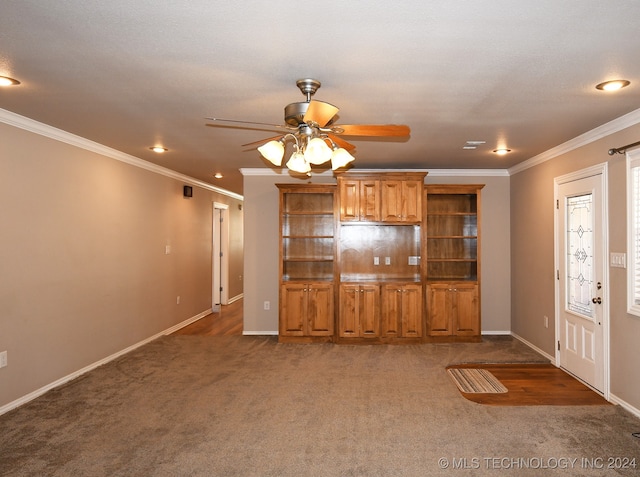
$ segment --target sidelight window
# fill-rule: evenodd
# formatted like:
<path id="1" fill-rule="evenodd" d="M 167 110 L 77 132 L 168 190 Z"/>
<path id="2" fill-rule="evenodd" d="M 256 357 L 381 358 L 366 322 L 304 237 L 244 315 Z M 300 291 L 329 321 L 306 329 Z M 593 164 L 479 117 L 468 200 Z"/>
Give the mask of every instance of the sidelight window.
<path id="1" fill-rule="evenodd" d="M 628 257 L 628 312 L 640 316 L 640 150 L 635 150 L 627 153 L 628 181 L 627 195 L 628 231 L 627 255 Z"/>

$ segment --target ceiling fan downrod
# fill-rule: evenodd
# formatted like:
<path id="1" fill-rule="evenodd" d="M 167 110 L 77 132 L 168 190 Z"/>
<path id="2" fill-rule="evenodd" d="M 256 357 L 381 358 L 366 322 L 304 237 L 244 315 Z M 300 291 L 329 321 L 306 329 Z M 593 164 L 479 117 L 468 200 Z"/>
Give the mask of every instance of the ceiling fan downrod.
<path id="1" fill-rule="evenodd" d="M 307 78 L 305 79 L 299 79 L 296 83 L 297 87 L 301 90 L 302 94 L 306 95 L 306 101 L 309 102 L 311 101 L 311 98 L 321 86 L 321 82 L 314 79 Z"/>

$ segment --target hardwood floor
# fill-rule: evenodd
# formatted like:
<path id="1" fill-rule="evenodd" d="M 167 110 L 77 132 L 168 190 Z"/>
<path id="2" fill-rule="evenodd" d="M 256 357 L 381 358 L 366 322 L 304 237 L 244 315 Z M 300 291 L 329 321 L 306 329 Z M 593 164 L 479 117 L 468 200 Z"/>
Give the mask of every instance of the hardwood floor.
<path id="1" fill-rule="evenodd" d="M 243 301 L 240 299 L 228 305 L 223 305 L 220 312 L 210 314 L 191 324 L 172 333 L 176 335 L 199 335 L 210 336 L 233 335 L 242 335 L 243 327 Z"/>
<path id="2" fill-rule="evenodd" d="M 479 368 L 488 370 L 508 389 L 508 393 L 479 394 L 467 393 L 460 393 L 467 399 L 480 404 L 515 406 L 538 405 L 611 405 L 603 397 L 563 370 L 551 364 L 475 364 L 450 366 L 457 368 Z"/>

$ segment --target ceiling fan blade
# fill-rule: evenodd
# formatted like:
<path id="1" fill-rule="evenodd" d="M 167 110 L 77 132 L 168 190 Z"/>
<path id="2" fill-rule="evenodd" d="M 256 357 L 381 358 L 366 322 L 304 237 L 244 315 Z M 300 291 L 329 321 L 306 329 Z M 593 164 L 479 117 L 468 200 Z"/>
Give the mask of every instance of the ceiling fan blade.
<path id="1" fill-rule="evenodd" d="M 315 100 L 311 100 L 303 119 L 304 123 L 311 121 L 315 122 L 321 127 L 323 127 L 329 123 L 339 110 L 340 109 L 328 103 Z"/>
<path id="2" fill-rule="evenodd" d="M 269 141 L 281 139 L 283 137 L 282 135 L 278 135 L 278 136 L 266 138 L 260 140 L 245 144 L 242 145 L 242 147 L 246 147 L 251 146 L 258 145 L 269 142 Z"/>
<path id="3" fill-rule="evenodd" d="M 342 148 L 348 151 L 353 151 L 356 147 L 352 144 L 346 141 L 338 136 L 331 134 L 326 135 L 337 145 Z"/>
<path id="4" fill-rule="evenodd" d="M 274 124 L 258 122 L 238 120 L 231 119 L 215 118 L 207 117 L 206 120 L 227 122 L 243 124 L 260 125 L 286 129 L 287 126 L 280 124 Z"/>
<path id="5" fill-rule="evenodd" d="M 397 137 L 410 136 L 410 128 L 405 125 L 336 125 L 334 128 L 334 133 L 343 135 L 356 136 L 378 136 Z"/>

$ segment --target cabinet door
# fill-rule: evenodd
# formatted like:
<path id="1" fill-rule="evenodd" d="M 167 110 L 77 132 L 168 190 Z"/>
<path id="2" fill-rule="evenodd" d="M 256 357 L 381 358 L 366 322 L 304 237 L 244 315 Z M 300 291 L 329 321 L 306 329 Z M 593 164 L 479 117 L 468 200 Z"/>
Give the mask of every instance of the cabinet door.
<path id="1" fill-rule="evenodd" d="M 404 181 L 402 189 L 402 201 L 401 214 L 404 221 L 411 222 L 420 222 L 422 219 L 422 201 L 423 183 L 420 181 Z"/>
<path id="2" fill-rule="evenodd" d="M 280 334 L 284 336 L 304 336 L 305 332 L 305 328 L 304 323 L 306 314 L 307 302 L 306 296 L 307 294 L 307 286 L 303 284 L 294 283 L 288 284 L 282 286 L 281 291 L 280 328 Z"/>
<path id="3" fill-rule="evenodd" d="M 382 305 L 381 328 L 381 335 L 384 337 L 400 337 L 400 327 L 399 318 L 401 311 L 401 287 L 396 284 L 385 284 L 382 289 Z"/>
<path id="4" fill-rule="evenodd" d="M 350 285 L 343 284 L 340 288 L 339 332 L 340 337 L 378 337 L 380 333 L 380 299 L 379 286 L 375 285 Z"/>
<path id="5" fill-rule="evenodd" d="M 333 286 L 329 284 L 316 283 L 308 285 L 307 292 L 307 307 L 306 311 L 307 317 L 307 329 L 306 331 L 309 336 L 328 336 L 333 334 L 334 315 L 333 302 Z"/>
<path id="6" fill-rule="evenodd" d="M 361 285 L 359 293 L 360 297 L 359 304 L 360 308 L 359 311 L 360 333 L 360 337 L 368 337 L 372 338 L 380 336 L 380 290 L 378 285 Z"/>
<path id="7" fill-rule="evenodd" d="M 360 220 L 365 221 L 380 221 L 380 182 L 376 180 L 362 180 L 360 183 Z"/>
<path id="8" fill-rule="evenodd" d="M 360 180 L 340 180 L 340 221 L 356 221 L 360 220 Z"/>
<path id="9" fill-rule="evenodd" d="M 359 311 L 360 287 L 357 285 L 346 285 L 342 284 L 340 288 L 339 317 L 339 337 L 357 337 L 359 334 Z"/>
<path id="10" fill-rule="evenodd" d="M 381 182 L 381 220 L 387 222 L 402 222 L 402 181 L 396 181 L 386 180 Z"/>
<path id="11" fill-rule="evenodd" d="M 421 285 L 415 284 L 407 284 L 402 287 L 401 298 L 401 337 L 422 337 L 423 333 L 422 318 L 422 290 Z"/>
<path id="12" fill-rule="evenodd" d="M 400 181 L 388 180 L 381 182 L 381 220 L 387 222 L 420 222 L 422 219 L 422 198 L 423 184 L 419 181 Z"/>
<path id="13" fill-rule="evenodd" d="M 428 334 L 432 336 L 447 336 L 452 335 L 452 305 L 450 288 L 450 284 L 442 284 L 431 284 L 427 286 L 427 326 Z"/>
<path id="14" fill-rule="evenodd" d="M 454 334 L 458 336 L 476 336 L 480 334 L 480 316 L 479 311 L 478 288 L 476 284 L 461 284 L 459 283 L 454 286 L 455 292 L 455 309 Z"/>

